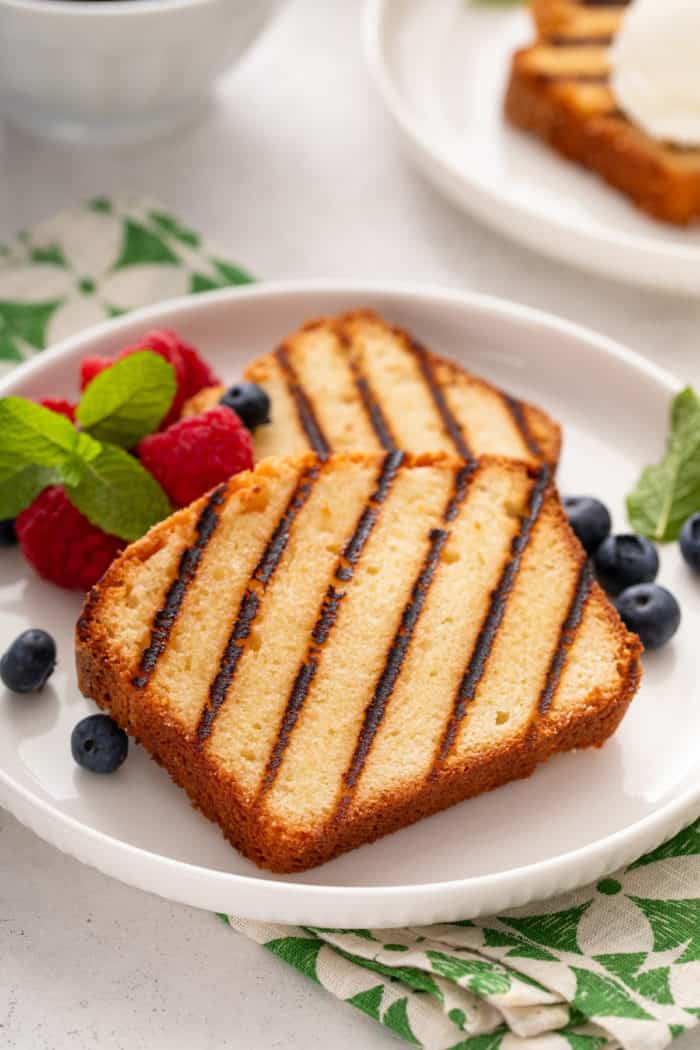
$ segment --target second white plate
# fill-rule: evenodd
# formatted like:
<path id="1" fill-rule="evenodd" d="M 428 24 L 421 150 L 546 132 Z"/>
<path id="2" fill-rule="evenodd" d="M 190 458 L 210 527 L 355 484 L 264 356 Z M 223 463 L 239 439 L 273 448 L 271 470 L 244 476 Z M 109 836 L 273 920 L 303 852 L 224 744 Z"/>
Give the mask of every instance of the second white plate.
<path id="1" fill-rule="evenodd" d="M 509 127 L 503 117 L 503 98 L 513 51 L 533 38 L 532 22 L 526 10 L 475 4 L 460 0 L 367 0 L 365 11 L 365 47 L 369 66 L 388 110 L 416 164 L 443 193 L 479 219 L 536 250 L 603 275 L 668 291 L 696 294 L 700 289 L 700 230 L 683 230 L 661 224 L 637 211 L 626 199 L 592 174 L 559 157 L 544 144 Z"/>

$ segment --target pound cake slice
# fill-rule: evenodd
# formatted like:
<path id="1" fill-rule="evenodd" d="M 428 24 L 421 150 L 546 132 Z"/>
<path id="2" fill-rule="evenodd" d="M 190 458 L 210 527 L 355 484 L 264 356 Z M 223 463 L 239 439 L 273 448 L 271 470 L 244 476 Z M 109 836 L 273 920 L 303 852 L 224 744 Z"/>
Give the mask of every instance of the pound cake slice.
<path id="1" fill-rule="evenodd" d="M 546 469 L 488 456 L 468 463 L 446 456 L 411 457 L 396 451 L 269 459 L 159 524 L 118 558 L 88 597 L 76 631 L 79 686 L 142 743 L 237 848 L 259 865 L 282 873 L 306 869 L 466 798 L 528 774 L 555 752 L 603 743 L 618 725 L 637 687 L 640 671 L 638 638 L 628 633 L 596 582 L 564 515 Z"/>
<path id="2" fill-rule="evenodd" d="M 367 310 L 307 323 L 272 353 L 255 359 L 245 370 L 245 378 L 263 387 L 271 399 L 271 424 L 257 428 L 253 435 L 256 459 L 312 450 L 321 455 L 345 451 L 391 451 L 400 447 L 412 453 L 445 452 L 465 458 L 487 454 L 517 458 L 527 462 L 556 464 L 560 449 L 560 428 L 544 412 L 501 391 L 455 364 L 428 351 L 403 331 L 389 325 L 374 313 Z M 223 387 L 207 388 L 188 403 L 185 413 L 200 412 L 219 400 Z"/>
<path id="3" fill-rule="evenodd" d="M 669 145 L 648 135 L 622 113 L 610 88 L 608 51 L 618 31 L 626 4 L 622 3 L 596 4 L 582 0 L 534 0 L 532 10 L 538 33 L 536 43 L 515 53 L 505 104 L 506 117 L 516 126 L 539 136 L 558 152 L 594 171 L 613 186 L 625 193 L 638 207 L 659 220 L 684 226 L 700 218 L 700 150 Z"/>

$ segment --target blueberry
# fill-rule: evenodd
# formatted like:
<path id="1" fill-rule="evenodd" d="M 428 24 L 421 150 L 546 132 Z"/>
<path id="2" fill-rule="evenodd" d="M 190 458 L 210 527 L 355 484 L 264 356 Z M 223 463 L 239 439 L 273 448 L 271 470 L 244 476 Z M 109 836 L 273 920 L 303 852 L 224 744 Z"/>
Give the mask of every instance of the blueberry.
<path id="1" fill-rule="evenodd" d="M 610 533 L 612 524 L 610 513 L 604 504 L 595 498 L 582 496 L 564 497 L 563 505 L 572 529 L 588 554 L 592 554 L 600 544 Z"/>
<path id="2" fill-rule="evenodd" d="M 656 578 L 659 567 L 659 560 L 656 548 L 648 539 L 639 535 L 625 534 L 607 537 L 596 550 L 594 560 L 597 577 L 604 588 L 610 593 L 614 595 L 635 584 L 652 582 Z"/>
<path id="3" fill-rule="evenodd" d="M 700 513 L 696 513 L 687 519 L 680 533 L 680 546 L 683 557 L 688 565 L 696 572 L 700 573 Z"/>
<path id="4" fill-rule="evenodd" d="M 616 606 L 622 619 L 630 631 L 638 634 L 645 648 L 651 650 L 659 648 L 671 639 L 678 629 L 681 621 L 681 611 L 676 599 L 666 588 L 654 583 L 642 583 L 630 587 L 623 591 L 616 601 Z"/>
<path id="5" fill-rule="evenodd" d="M 235 411 L 245 426 L 251 431 L 260 425 L 270 422 L 270 399 L 264 389 L 254 383 L 242 381 L 229 388 L 220 399 L 220 403 Z"/>
<path id="6" fill-rule="evenodd" d="M 125 732 L 106 714 L 94 714 L 83 719 L 74 727 L 71 737 L 71 749 L 73 757 L 77 764 L 91 772 L 104 774 L 114 772 L 125 760 L 128 750 L 128 738 Z"/>
<path id="7" fill-rule="evenodd" d="M 56 662 L 56 646 L 52 637 L 45 631 L 38 629 L 30 629 L 19 635 L 0 659 L 0 678 L 7 688 L 15 692 L 26 693 L 40 690 L 53 672 Z"/>
<path id="8" fill-rule="evenodd" d="M 0 521 L 0 546 L 14 546 L 17 542 L 17 535 L 16 535 L 14 519 L 5 519 Z"/>

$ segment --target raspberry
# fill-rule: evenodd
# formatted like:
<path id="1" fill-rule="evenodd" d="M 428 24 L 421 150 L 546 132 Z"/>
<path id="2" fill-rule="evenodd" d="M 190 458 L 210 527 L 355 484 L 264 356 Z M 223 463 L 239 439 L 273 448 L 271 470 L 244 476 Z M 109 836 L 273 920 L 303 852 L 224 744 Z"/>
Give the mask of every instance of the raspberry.
<path id="1" fill-rule="evenodd" d="M 32 504 L 17 517 L 15 525 L 21 549 L 25 557 L 41 576 L 62 588 L 88 590 L 100 578 L 124 543 L 118 538 L 107 534 L 89 522 L 69 501 L 62 486 L 51 486 L 42 491 Z"/>
<path id="2" fill-rule="evenodd" d="M 80 390 L 83 392 L 96 376 L 113 364 L 113 360 L 108 357 L 100 355 L 88 355 L 80 361 L 79 380 Z"/>
<path id="3" fill-rule="evenodd" d="M 138 451 L 143 464 L 159 482 L 175 505 L 184 506 L 236 473 L 253 467 L 252 441 L 250 435 L 234 412 L 223 406 L 217 406 L 203 413 L 182 419 L 162 432 L 145 437 L 140 443 Z"/>
<path id="4" fill-rule="evenodd" d="M 166 330 L 154 330 L 144 336 L 142 345 L 161 355 L 172 363 L 175 368 L 178 382 L 178 395 L 175 400 L 178 405 L 178 419 L 182 403 L 205 387 L 218 385 L 220 381 L 195 349 L 180 339 L 174 332 Z M 119 358 L 125 356 L 134 350 L 125 350 L 120 353 Z M 181 359 L 183 368 L 182 373 L 178 370 Z"/>
<path id="5" fill-rule="evenodd" d="M 161 425 L 161 431 L 179 418 L 184 402 L 205 387 L 218 385 L 220 381 L 194 348 L 180 340 L 173 332 L 164 330 L 153 330 L 145 335 L 138 345 L 124 349 L 113 359 L 98 355 L 87 356 L 80 364 L 80 383 L 82 391 L 102 370 L 111 366 L 114 362 L 144 349 L 148 349 L 158 354 L 171 364 L 175 373 L 176 385 L 176 393 L 169 411 Z"/>
<path id="6" fill-rule="evenodd" d="M 44 407 L 56 413 L 63 415 L 72 422 L 75 422 L 75 414 L 76 406 L 66 400 L 54 398 L 45 398 L 40 400 L 39 404 Z"/>
<path id="7" fill-rule="evenodd" d="M 181 342 L 180 349 L 186 363 L 186 400 L 205 388 L 220 385 L 220 379 L 211 369 L 207 363 L 193 347 Z"/>

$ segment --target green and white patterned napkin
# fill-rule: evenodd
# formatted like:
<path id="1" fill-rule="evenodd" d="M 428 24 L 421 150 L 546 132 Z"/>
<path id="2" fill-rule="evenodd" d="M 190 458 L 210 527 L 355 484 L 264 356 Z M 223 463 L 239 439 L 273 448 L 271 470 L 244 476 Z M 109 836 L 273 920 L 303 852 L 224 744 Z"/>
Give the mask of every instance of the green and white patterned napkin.
<path id="1" fill-rule="evenodd" d="M 700 820 L 667 843 L 616 874 L 582 890 L 495 917 L 429 927 L 382 930 L 334 930 L 270 926 L 221 915 L 230 926 L 257 941 L 341 999 L 354 1005 L 405 1039 L 428 1050 L 599 1050 L 621 1046 L 627 1050 L 660 1050 L 676 1036 L 697 1024 L 700 1013 Z"/>
<path id="2" fill-rule="evenodd" d="M 0 245 L 0 372 L 83 328 L 142 306 L 178 296 L 249 282 L 252 278 L 240 268 L 222 259 L 213 247 L 157 204 L 141 197 L 124 196 L 117 199 L 96 198 L 82 206 L 69 209 L 29 231 L 22 231 L 11 245 Z"/>
<path id="3" fill-rule="evenodd" d="M 626 1050 L 659 1050 L 682 1032 L 696 1025 L 700 1016 L 700 820 L 672 840 L 615 875 L 575 893 L 492 918 L 431 927 L 394 930 L 328 930 L 272 926 L 221 915 L 231 928 L 258 942 L 342 1000 L 352 1004 L 410 1043 L 435 1050 Z M 61 338 L 101 320 L 164 298 L 249 281 L 250 277 L 158 205 L 139 198 L 100 199 L 62 213 L 0 249 L 0 369 L 11 367 Z"/>

